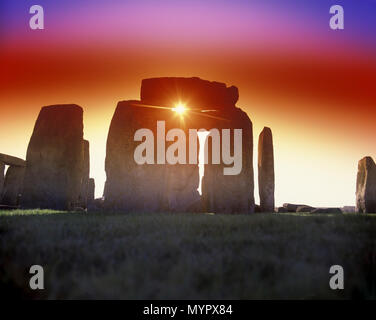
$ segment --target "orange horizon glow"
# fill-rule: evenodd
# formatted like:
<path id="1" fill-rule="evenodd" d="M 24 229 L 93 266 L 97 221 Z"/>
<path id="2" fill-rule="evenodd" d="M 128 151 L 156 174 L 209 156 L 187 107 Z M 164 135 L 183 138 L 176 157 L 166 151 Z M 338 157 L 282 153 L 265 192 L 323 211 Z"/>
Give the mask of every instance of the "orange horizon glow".
<path id="1" fill-rule="evenodd" d="M 361 38 L 350 28 L 337 33 L 328 29 L 327 15 L 321 18 L 321 11 L 328 15 L 328 8 L 321 9 L 321 1 L 310 6 L 320 6 L 316 13 L 318 20 L 305 6 L 297 5 L 296 10 L 284 11 L 282 2 L 276 0 L 273 7 L 264 9 L 262 3 L 235 2 L 212 3 L 171 1 L 160 7 L 142 1 L 127 3 L 119 1 L 112 5 L 102 2 L 103 24 L 98 24 L 98 8 L 88 3 L 75 10 L 54 10 L 52 3 L 49 11 L 56 15 L 56 21 L 50 17 L 45 31 L 35 32 L 26 29 L 27 24 L 23 19 L 15 19 L 18 29 L 5 30 L 0 40 L 0 56 L 2 76 L 0 80 L 0 152 L 10 154 L 25 159 L 28 142 L 41 107 L 55 104 L 76 103 L 84 109 L 84 136 L 90 143 L 90 174 L 95 180 L 97 197 L 101 197 L 106 177 L 104 167 L 108 129 L 118 101 L 140 99 L 141 79 L 157 77 L 197 77 L 239 87 L 239 100 L 236 105 L 246 112 L 253 123 L 255 200 L 258 204 L 257 173 L 257 138 L 265 125 L 273 132 L 275 167 L 275 200 L 277 207 L 285 202 L 305 204 L 315 206 L 334 206 L 355 205 L 355 186 L 358 161 L 365 156 L 376 158 L 375 132 L 376 104 L 375 76 L 376 72 L 376 46 L 372 46 L 365 31 Z M 163 19 L 176 16 L 169 13 L 184 15 L 182 19 Z M 359 15 L 361 22 L 368 21 L 369 15 Z M 353 11 L 365 4 L 357 3 Z M 357 20 L 352 22 L 355 30 Z"/>
<path id="2" fill-rule="evenodd" d="M 268 108 L 266 102 L 262 106 L 261 101 L 245 102 L 242 96 L 240 86 L 240 101 L 237 105 L 247 112 L 253 123 L 255 187 L 255 198 L 258 203 L 257 172 L 257 139 L 264 126 L 272 127 L 274 147 L 276 187 L 275 196 L 278 207 L 285 202 L 298 203 L 304 203 L 315 206 L 336 206 L 353 205 L 355 201 L 355 186 L 357 166 L 357 161 L 366 155 L 371 155 L 375 160 L 376 156 L 373 140 L 363 139 L 369 135 L 367 127 L 360 130 L 351 127 L 348 122 L 330 124 L 333 119 L 314 119 L 311 124 L 306 122 L 303 115 L 297 115 L 289 122 L 276 114 L 272 115 L 263 112 Z M 95 178 L 96 188 L 96 197 L 101 197 L 106 177 L 104 167 L 106 141 L 109 125 L 118 100 L 123 98 L 92 102 L 84 101 L 78 103 L 84 108 L 84 138 L 90 141 L 90 151 L 91 161 L 90 176 Z M 0 126 L 0 137 L 10 137 L 0 140 L 0 151 L 25 159 L 27 147 L 40 106 L 52 104 L 52 101 L 37 101 L 32 110 L 28 111 L 26 117 L 16 116 L 11 119 L 12 114 L 5 118 L 8 125 Z M 9 104 L 17 111 L 17 106 L 26 103 L 16 101 Z M 77 103 L 76 99 L 62 101 Z M 127 99 L 139 98 L 131 95 Z"/>
<path id="3" fill-rule="evenodd" d="M 114 78 L 105 74 L 96 78 L 98 83 L 73 78 L 59 81 L 60 74 L 49 76 L 55 79 L 55 86 L 44 84 L 32 85 L 33 81 L 27 81 L 31 86 L 14 83 L 2 83 L 0 108 L 2 117 L 0 129 L 0 148 L 1 152 L 25 158 L 27 146 L 35 121 L 42 106 L 63 103 L 76 103 L 84 108 L 84 138 L 90 141 L 91 175 L 96 180 L 96 197 L 101 197 L 105 179 L 104 165 L 107 133 L 117 102 L 123 100 L 139 99 L 140 84 L 142 79 L 155 76 L 198 76 L 204 79 L 222 81 L 228 85 L 236 85 L 239 89 L 239 100 L 237 105 L 247 113 L 253 123 L 254 135 L 254 157 L 255 183 L 257 179 L 257 138 L 265 125 L 272 129 L 274 142 L 276 187 L 276 206 L 286 202 L 300 202 L 315 206 L 332 206 L 353 205 L 355 201 L 355 188 L 357 161 L 368 154 L 376 159 L 374 121 L 376 113 L 372 107 L 373 91 L 361 89 L 361 74 L 368 83 L 375 66 L 376 62 L 363 67 L 353 67 L 347 72 L 348 64 L 335 65 L 336 70 L 342 70 L 340 82 L 341 90 L 319 68 L 303 76 L 310 79 L 312 90 L 316 91 L 316 96 L 309 96 L 310 92 L 295 81 L 293 70 L 274 70 L 274 83 L 265 82 L 270 69 L 258 67 L 257 76 L 258 82 L 242 76 L 240 72 L 223 69 L 217 63 L 202 73 L 202 64 L 198 64 L 188 72 L 183 66 L 153 72 L 157 67 L 151 66 L 142 73 L 134 71 L 133 76 L 123 77 L 121 72 Z M 336 89 L 332 97 L 325 87 L 326 83 Z M 347 94 L 347 84 L 353 85 L 353 98 Z M 43 79 L 47 74 L 43 70 L 49 66 L 40 63 L 41 75 Z M 290 85 L 275 80 L 284 74 Z M 264 60 L 260 58 L 251 62 L 254 67 Z M 26 88 L 23 95 L 17 94 L 16 88 Z M 255 185 L 255 198 L 257 203 L 258 195 L 257 182 Z M 243 68 L 252 68 L 246 66 L 250 62 L 243 62 Z M 360 99 L 356 99 L 354 90 L 358 92 Z M 19 71 L 19 77 L 22 78 L 23 72 Z M 323 58 L 317 58 L 317 63 L 320 67 L 319 61 Z M 156 62 L 158 67 L 162 60 Z M 31 67 L 26 63 L 25 69 Z M 140 70 L 143 62 L 139 62 Z M 304 69 L 304 65 L 296 70 Z M 122 67 L 127 69 L 127 64 Z"/>

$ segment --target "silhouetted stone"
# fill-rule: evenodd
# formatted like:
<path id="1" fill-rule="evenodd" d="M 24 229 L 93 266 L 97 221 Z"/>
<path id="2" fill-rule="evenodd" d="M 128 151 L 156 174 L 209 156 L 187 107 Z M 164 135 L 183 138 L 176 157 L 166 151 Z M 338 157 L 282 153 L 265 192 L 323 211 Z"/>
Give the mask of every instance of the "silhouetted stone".
<path id="1" fill-rule="evenodd" d="M 342 212 L 343 211 L 339 208 L 318 208 L 313 210 L 309 213 L 316 214 L 341 214 Z"/>
<path id="2" fill-rule="evenodd" d="M 242 129 L 242 169 L 240 173 L 236 175 L 223 175 L 223 169 L 228 166 L 221 161 L 220 165 L 210 163 L 205 166 L 204 176 L 202 182 L 202 200 L 205 212 L 223 213 L 227 214 L 242 213 L 253 213 L 255 208 L 254 197 L 254 183 L 253 160 L 253 128 L 252 123 L 246 113 L 239 108 L 235 108 L 221 111 L 218 116 L 232 121 L 225 121 L 203 118 L 202 124 L 199 128 L 203 127 L 209 129 L 213 128 L 222 129 Z M 209 159 L 211 159 L 211 144 L 209 141 Z M 233 144 L 231 144 L 231 152 L 233 155 Z M 233 133 L 231 133 L 232 138 L 233 140 Z"/>
<path id="3" fill-rule="evenodd" d="M 27 208 L 45 208 L 69 210 L 75 207 L 78 202 L 82 179 L 83 159 L 83 112 L 82 108 L 76 105 L 56 105 L 42 108 L 37 119 L 32 136 L 29 143 L 26 160 L 27 160 L 22 201 L 22 205 Z"/>
<path id="4" fill-rule="evenodd" d="M 297 212 L 295 211 L 299 208 L 297 207 L 307 206 L 303 204 L 297 204 L 285 203 L 284 202 L 283 207 L 287 209 L 288 212 Z"/>
<path id="5" fill-rule="evenodd" d="M 95 182 L 94 178 L 90 178 L 88 184 L 87 200 L 88 206 L 94 202 L 95 196 Z"/>
<path id="6" fill-rule="evenodd" d="M 150 128 L 150 126 L 156 126 L 157 109 L 145 108 L 134 106 L 133 104 L 140 104 L 140 101 L 120 101 L 117 106 L 111 122 L 107 139 L 105 167 L 107 178 L 104 193 L 106 207 L 113 210 L 121 210 L 127 212 L 138 212 L 142 211 L 155 212 L 161 211 L 161 199 L 164 192 L 166 179 L 161 165 L 138 165 L 134 159 L 134 151 L 139 142 L 134 142 L 134 135 L 137 130 L 143 128 Z"/>
<path id="7" fill-rule="evenodd" d="M 183 78 L 166 77 L 162 78 L 154 78 L 142 80 L 141 91 L 141 99 L 144 103 L 148 104 L 172 107 L 178 102 L 186 103 L 187 106 L 211 109 L 219 109 L 223 108 L 234 107 L 239 97 L 238 90 L 235 86 L 228 87 L 223 83 L 207 81 L 196 77 L 190 78 Z"/>
<path id="8" fill-rule="evenodd" d="M 289 211 L 284 207 L 278 207 L 276 211 L 278 213 L 286 213 Z"/>
<path id="9" fill-rule="evenodd" d="M 180 126 L 179 120 L 173 118 L 171 110 L 138 107 L 140 101 L 124 101 L 119 102 L 111 123 L 107 141 L 106 164 L 106 170 L 107 178 L 104 193 L 106 207 L 127 212 L 158 212 L 162 211 L 179 212 L 189 211 L 190 207 L 200 199 L 197 189 L 199 181 L 198 165 L 192 165 L 147 164 L 141 165 L 137 164 L 134 159 L 134 150 L 140 142 L 134 141 L 134 135 L 137 130 L 143 128 L 150 129 L 154 134 L 155 142 L 157 135 L 157 120 L 166 120 L 166 132 L 171 128 L 176 128 Z M 156 155 L 157 150 L 156 143 L 154 150 Z M 168 144 L 166 141 L 166 149 Z"/>
<path id="10" fill-rule="evenodd" d="M 376 213 L 376 165 L 371 157 L 365 157 L 358 162 L 358 168 L 356 188 L 356 202 L 357 212 L 362 213 Z"/>
<path id="11" fill-rule="evenodd" d="M 112 209 L 120 209 L 126 212 L 135 211 L 160 212 L 158 211 L 175 212 L 202 211 L 220 213 L 248 213 L 254 211 L 253 184 L 253 146 L 252 123 L 243 111 L 235 107 L 235 103 L 238 97 L 237 89 L 233 87 L 227 88 L 225 84 L 206 81 L 196 78 L 159 78 L 143 80 L 141 92 L 141 101 L 119 101 L 111 123 L 107 141 L 106 162 L 106 170 L 107 178 L 104 191 L 105 207 Z M 142 128 L 149 129 L 154 133 L 154 159 L 156 163 L 157 144 L 156 131 L 157 121 L 165 121 L 166 127 L 165 132 L 173 128 L 179 128 L 183 130 L 188 138 L 190 129 L 243 129 L 242 145 L 243 155 L 242 171 L 239 175 L 229 176 L 223 176 L 223 168 L 227 166 L 223 163 L 216 165 L 209 164 L 205 166 L 205 173 L 203 181 L 201 199 L 197 190 L 199 183 L 199 172 L 197 164 L 149 164 L 139 165 L 134 160 L 134 149 L 141 143 L 134 140 L 134 135 L 137 130 Z M 205 113 L 188 111 L 183 123 L 170 109 L 148 108 L 144 105 L 173 107 L 179 101 L 178 95 L 181 101 L 186 102 L 188 108 L 193 106 L 213 111 Z M 166 148 L 171 142 L 166 142 Z M 185 97 L 191 99 L 185 101 Z"/>
<path id="12" fill-rule="evenodd" d="M 0 161 L 0 205 L 1 203 L 3 190 L 5 175 L 4 177 L 5 169 L 5 165 L 4 163 Z"/>
<path id="13" fill-rule="evenodd" d="M 5 154 L 0 153 L 0 162 L 2 162 L 7 165 L 12 166 L 18 166 L 25 167 L 26 165 L 26 161 L 22 159 L 12 156 Z"/>
<path id="14" fill-rule="evenodd" d="M 14 206 L 19 205 L 22 189 L 23 182 L 25 171 L 25 167 L 15 166 L 10 166 L 6 172 L 5 180 L 3 190 L 3 195 L 1 203 L 5 205 Z"/>
<path id="15" fill-rule="evenodd" d="M 316 209 L 316 208 L 309 206 L 303 205 L 305 206 L 299 206 L 296 210 L 296 212 L 310 212 Z"/>
<path id="16" fill-rule="evenodd" d="M 83 142 L 83 156 L 84 154 L 83 165 L 82 174 L 81 187 L 78 204 L 83 208 L 87 208 L 88 186 L 89 182 L 90 164 L 89 143 L 89 141 L 85 140 Z"/>
<path id="17" fill-rule="evenodd" d="M 259 185 L 260 207 L 261 212 L 273 212 L 275 207 L 274 194 L 275 187 L 274 166 L 274 160 L 273 143 L 272 132 L 270 128 L 265 127 L 260 134 L 258 144 L 258 181 Z"/>

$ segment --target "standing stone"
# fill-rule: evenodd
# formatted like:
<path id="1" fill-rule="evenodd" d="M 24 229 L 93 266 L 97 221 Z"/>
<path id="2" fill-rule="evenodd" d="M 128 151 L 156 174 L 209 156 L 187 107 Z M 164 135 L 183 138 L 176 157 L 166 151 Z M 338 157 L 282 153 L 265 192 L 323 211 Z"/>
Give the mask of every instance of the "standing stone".
<path id="1" fill-rule="evenodd" d="M 5 176 L 4 178 L 5 165 L 4 163 L 0 161 L 0 205 L 2 202 L 2 197 L 4 182 L 4 180 Z"/>
<path id="2" fill-rule="evenodd" d="M 79 203 L 78 205 L 83 208 L 87 208 L 88 185 L 89 183 L 90 165 L 89 142 L 90 141 L 84 140 L 83 142 L 83 152 L 84 156 L 83 165 L 82 176 L 81 189 L 79 199 Z"/>
<path id="3" fill-rule="evenodd" d="M 12 206 L 16 206 L 20 204 L 20 201 L 25 171 L 25 167 L 15 166 L 10 166 L 6 173 L 3 191 L 2 204 Z"/>
<path id="4" fill-rule="evenodd" d="M 376 165 L 371 157 L 365 157 L 358 162 L 358 168 L 356 188 L 356 204 L 357 212 L 362 213 L 376 213 Z"/>
<path id="5" fill-rule="evenodd" d="M 258 146 L 258 180 L 259 186 L 260 206 L 262 212 L 274 212 L 275 202 L 274 196 L 275 186 L 274 163 L 273 141 L 272 136 L 272 132 L 270 128 L 264 127 L 259 137 Z"/>
<path id="6" fill-rule="evenodd" d="M 139 107 L 141 101 L 123 101 L 119 102 L 112 120 L 107 140 L 107 148 L 105 165 L 107 177 L 104 193 L 106 208 L 130 212 L 165 212 L 188 211 L 191 205 L 200 199 L 197 191 L 198 181 L 198 165 L 181 165 L 157 164 L 157 121 L 165 120 L 165 133 L 171 128 L 178 128 L 180 123 L 173 119 L 171 110 Z M 144 128 L 150 130 L 154 136 L 154 155 L 155 163 L 139 165 L 135 162 L 134 155 L 135 148 L 139 145 L 140 141 L 134 141 L 135 131 Z M 170 145 L 166 141 L 166 148 Z M 180 166 L 180 170 L 175 169 Z"/>
<path id="7" fill-rule="evenodd" d="M 255 212 L 254 191 L 253 154 L 253 125 L 247 114 L 233 105 L 233 106 L 214 114 L 220 119 L 214 119 L 210 120 L 203 118 L 200 128 L 205 128 L 209 131 L 212 127 L 220 130 L 227 129 L 231 130 L 230 146 L 231 153 L 233 156 L 234 147 L 233 143 L 234 139 L 234 129 L 242 129 L 242 138 L 241 171 L 235 175 L 224 175 L 224 168 L 229 166 L 223 163 L 222 156 L 219 164 L 213 164 L 210 160 L 212 156 L 212 138 L 208 137 L 206 141 L 209 147 L 208 149 L 209 163 L 204 165 L 204 176 L 202 182 L 202 200 L 205 212 L 210 212 L 228 214 L 246 214 Z"/>
<path id="8" fill-rule="evenodd" d="M 134 159 L 134 151 L 139 142 L 134 142 L 134 135 L 137 130 L 143 128 L 148 128 L 154 132 L 154 138 L 156 139 L 154 127 L 156 126 L 157 114 L 157 109 L 137 107 L 135 103 L 139 104 L 141 101 L 121 101 L 118 104 L 111 122 L 107 140 L 105 167 L 107 178 L 104 192 L 105 200 L 104 204 L 106 208 L 113 210 L 120 210 L 126 212 L 155 212 L 162 211 L 162 206 L 161 202 L 164 191 L 165 179 L 163 165 L 153 164 L 138 165 Z"/>
<path id="9" fill-rule="evenodd" d="M 88 182 L 87 198 L 87 202 L 88 206 L 92 204 L 93 204 L 95 197 L 95 182 L 94 178 L 90 178 Z"/>
<path id="10" fill-rule="evenodd" d="M 23 207 L 30 208 L 44 208 L 68 210 L 73 209 L 78 202 L 81 187 L 83 164 L 83 112 L 82 108 L 76 105 L 55 105 L 42 108 L 37 119 L 28 147 L 26 160 L 27 164 L 25 175 L 22 202 Z"/>
<path id="11" fill-rule="evenodd" d="M 222 213 L 248 213 L 254 211 L 253 178 L 252 158 L 253 154 L 252 123 L 246 114 L 234 105 L 239 98 L 237 87 L 227 87 L 222 83 L 208 81 L 197 78 L 155 78 L 142 80 L 141 101 L 123 101 L 119 102 L 111 122 L 107 142 L 106 161 L 105 206 L 111 209 L 119 209 L 126 212 L 157 212 L 161 211 L 170 212 L 204 211 Z M 157 164 L 157 121 L 165 121 L 165 132 L 173 128 L 178 128 L 184 131 L 186 137 L 189 138 L 189 129 L 243 129 L 242 152 L 242 170 L 238 175 L 228 176 L 223 175 L 224 163 L 205 165 L 201 199 L 197 190 L 199 183 L 199 169 L 197 164 Z M 137 164 L 134 159 L 134 150 L 141 142 L 133 140 L 135 132 L 140 128 L 148 129 L 154 134 L 154 164 Z M 188 103 L 186 107 L 195 109 L 183 116 L 183 120 L 169 109 L 180 101 Z M 165 150 L 173 142 L 165 142 Z"/>

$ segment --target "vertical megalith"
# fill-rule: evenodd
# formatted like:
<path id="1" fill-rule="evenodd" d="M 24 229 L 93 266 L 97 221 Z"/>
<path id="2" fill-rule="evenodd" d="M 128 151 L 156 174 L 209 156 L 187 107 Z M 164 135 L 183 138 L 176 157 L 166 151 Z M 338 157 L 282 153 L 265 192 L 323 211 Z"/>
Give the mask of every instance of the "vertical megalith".
<path id="1" fill-rule="evenodd" d="M 371 157 L 365 157 L 358 162 L 358 169 L 356 187 L 356 202 L 357 212 L 364 213 L 376 213 L 376 165 Z"/>
<path id="2" fill-rule="evenodd" d="M 5 169 L 5 165 L 4 163 L 0 161 L 0 204 L 1 204 L 3 189 L 4 184 L 4 180 L 5 176 L 4 175 Z"/>
<path id="3" fill-rule="evenodd" d="M 9 166 L 6 173 L 3 190 L 2 204 L 12 206 L 18 206 L 20 201 L 25 170 L 25 167 L 15 166 Z"/>
<path id="4" fill-rule="evenodd" d="M 142 117 L 137 117 L 137 112 L 139 108 L 132 107 L 132 101 L 120 101 L 117 106 L 111 122 L 107 139 L 106 152 L 105 167 L 107 178 L 104 191 L 105 201 L 105 206 L 110 209 L 117 209 L 129 212 L 132 211 L 157 211 L 158 205 L 154 200 L 160 191 L 156 186 L 153 177 L 157 175 L 157 168 L 155 168 L 154 175 L 151 166 L 137 166 L 134 160 L 133 156 L 136 145 L 133 139 L 136 130 L 145 126 L 141 123 Z M 157 177 L 157 180 L 163 181 L 162 177 Z M 147 117 L 143 120 L 146 121 Z"/>
<path id="5" fill-rule="evenodd" d="M 105 201 L 105 206 L 110 209 L 114 209 L 121 210 L 125 212 L 152 212 L 169 211 L 168 198 L 174 197 L 169 190 L 173 189 L 177 180 L 170 177 L 168 173 L 175 169 L 164 163 L 157 163 L 156 159 L 157 147 L 157 121 L 171 118 L 171 111 L 160 109 L 143 107 L 139 107 L 140 101 L 121 101 L 118 104 L 110 125 L 107 141 L 105 166 L 107 178 L 104 191 Z M 148 130 L 152 136 L 154 147 L 153 153 L 154 157 L 153 164 L 144 163 L 140 164 L 135 161 L 135 151 L 140 142 L 134 139 L 135 133 L 140 129 L 144 129 Z M 170 204 L 175 205 L 183 202 L 173 200 Z"/>
<path id="6" fill-rule="evenodd" d="M 95 182 L 94 178 L 89 178 L 88 182 L 87 197 L 87 202 L 88 206 L 92 204 L 94 202 L 95 196 Z"/>
<path id="7" fill-rule="evenodd" d="M 253 213 L 255 208 L 254 197 L 253 147 L 253 125 L 247 114 L 239 108 L 233 107 L 215 113 L 216 119 L 209 120 L 205 118 L 203 125 L 209 129 L 215 128 L 219 130 L 220 136 L 219 145 L 213 147 L 214 142 L 210 134 L 205 141 L 208 146 L 208 162 L 204 167 L 204 176 L 202 182 L 202 199 L 204 210 L 210 212 L 228 214 L 234 214 L 238 213 L 242 214 Z M 230 154 L 235 157 L 234 147 L 235 139 L 237 139 L 240 153 L 238 168 L 240 170 L 225 174 L 225 169 L 230 168 L 236 164 L 225 164 L 222 156 L 217 164 L 213 162 L 213 154 L 217 149 L 219 155 L 223 154 L 223 130 L 230 129 Z M 240 130 L 241 134 L 235 138 L 235 130 Z"/>
<path id="8" fill-rule="evenodd" d="M 259 188 L 260 204 L 260 208 L 261 212 L 274 212 L 275 202 L 274 196 L 275 186 L 274 161 L 273 143 L 272 132 L 270 128 L 265 127 L 260 134 L 258 144 L 258 180 Z"/>
<path id="9" fill-rule="evenodd" d="M 78 203 L 82 179 L 84 153 L 83 142 L 83 112 L 82 108 L 76 105 L 55 105 L 42 108 L 37 119 L 28 147 L 26 159 L 27 163 L 25 175 L 22 202 L 23 206 L 29 208 L 71 209 Z"/>
<path id="10" fill-rule="evenodd" d="M 90 141 L 84 140 L 83 142 L 83 161 L 82 174 L 81 187 L 78 206 L 85 208 L 87 207 L 88 185 L 89 184 L 90 164 L 89 142 Z"/>

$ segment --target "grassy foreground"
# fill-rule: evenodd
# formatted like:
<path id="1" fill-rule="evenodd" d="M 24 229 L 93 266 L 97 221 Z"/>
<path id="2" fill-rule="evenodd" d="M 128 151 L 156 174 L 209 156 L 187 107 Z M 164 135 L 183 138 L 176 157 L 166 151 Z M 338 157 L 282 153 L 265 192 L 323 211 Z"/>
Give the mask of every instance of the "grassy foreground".
<path id="1" fill-rule="evenodd" d="M 376 215 L 358 215 L 354 214 L 334 215 L 276 214 L 234 215 L 178 214 L 174 215 L 162 214 L 70 213 L 47 211 L 0 211 L 0 298 L 90 299 L 95 298 L 154 299 L 311 299 L 376 298 Z M 35 264 L 43 265 L 45 275 L 45 290 L 29 290 L 29 267 Z M 344 290 L 333 290 L 329 289 L 330 265 L 343 265 L 345 275 Z"/>

